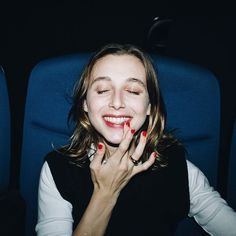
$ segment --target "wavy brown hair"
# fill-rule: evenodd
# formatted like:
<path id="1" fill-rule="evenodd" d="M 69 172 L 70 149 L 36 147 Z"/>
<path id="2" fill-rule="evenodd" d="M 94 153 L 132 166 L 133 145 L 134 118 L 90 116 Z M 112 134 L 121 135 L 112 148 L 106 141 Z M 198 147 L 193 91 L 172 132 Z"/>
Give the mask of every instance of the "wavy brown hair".
<path id="1" fill-rule="evenodd" d="M 83 71 L 80 78 L 77 82 L 74 89 L 73 104 L 69 116 L 70 120 L 75 123 L 75 128 L 70 140 L 70 144 L 62 148 L 63 153 L 72 158 L 75 163 L 81 166 L 88 160 L 89 156 L 88 154 L 92 154 L 96 152 L 96 148 L 99 142 L 103 142 L 102 136 L 94 129 L 89 120 L 87 113 L 84 111 L 83 106 L 90 83 L 90 76 L 95 63 L 100 59 L 108 55 L 132 55 L 139 59 L 143 65 L 145 69 L 147 84 L 147 88 L 149 96 L 149 100 L 151 107 L 150 115 L 148 115 L 142 127 L 135 133 L 133 141 L 137 146 L 137 144 L 142 130 L 147 130 L 147 143 L 141 160 L 146 161 L 152 152 L 156 151 L 159 155 L 154 164 L 154 169 L 165 166 L 167 165 L 167 161 L 162 153 L 163 153 L 165 149 L 173 144 L 178 142 L 171 134 L 164 132 L 166 120 L 164 104 L 161 94 L 156 72 L 149 55 L 139 48 L 133 45 L 127 44 L 123 45 L 117 44 L 108 44 L 100 49 L 98 52 L 93 55 Z M 108 151 L 107 153 L 104 155 L 108 155 Z"/>

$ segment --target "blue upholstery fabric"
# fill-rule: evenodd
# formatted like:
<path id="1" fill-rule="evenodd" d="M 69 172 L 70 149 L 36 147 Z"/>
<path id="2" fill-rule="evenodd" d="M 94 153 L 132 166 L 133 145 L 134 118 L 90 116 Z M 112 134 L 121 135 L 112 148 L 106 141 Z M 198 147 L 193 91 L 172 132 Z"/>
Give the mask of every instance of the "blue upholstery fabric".
<path id="1" fill-rule="evenodd" d="M 88 55 L 74 55 L 65 57 L 48 60 L 38 64 L 32 71 L 29 80 L 25 111 L 23 138 L 22 149 L 21 165 L 20 188 L 27 205 L 26 220 L 26 236 L 32 236 L 37 216 L 37 195 L 38 181 L 41 167 L 43 163 L 43 159 L 47 152 L 52 151 L 53 145 L 56 147 L 68 143 L 68 139 L 70 135 L 70 130 L 67 125 L 67 118 L 71 103 L 71 99 L 70 99 L 75 81 L 79 78 L 80 72 L 83 66 L 87 61 Z"/>
<path id="2" fill-rule="evenodd" d="M 8 186 L 9 182 L 10 164 L 10 111 L 9 104 L 8 91 L 6 82 L 5 75 L 1 67 L 0 68 L 0 191 L 5 191 Z"/>
<path id="3" fill-rule="evenodd" d="M 74 83 L 79 77 L 83 65 L 87 62 L 89 54 L 76 54 L 47 60 L 40 63 L 34 68 L 30 76 L 26 104 L 22 153 L 21 176 L 21 191 L 27 203 L 27 235 L 33 235 L 33 229 L 36 223 L 37 209 L 37 189 L 40 170 L 43 162 L 43 158 L 52 148 L 52 144 L 56 147 L 67 143 L 71 130 L 67 125 L 67 115 L 70 108 L 70 97 Z M 218 156 L 220 101 L 218 84 L 213 74 L 204 69 L 188 63 L 168 58 L 153 56 L 153 61 L 157 65 L 158 75 L 167 109 L 168 115 L 168 126 L 171 128 L 177 128 L 177 134 L 186 145 L 189 155 L 189 159 L 204 171 L 212 184 L 216 185 L 217 160 Z M 182 226 L 179 232 L 182 233 Z M 195 235 L 190 233 L 185 235 Z"/>
<path id="4" fill-rule="evenodd" d="M 227 198 L 229 205 L 233 207 L 236 211 L 236 121 L 235 121 L 232 135 L 231 146 L 230 156 L 229 163 L 229 168 L 228 185 L 228 189 Z"/>
<path id="5" fill-rule="evenodd" d="M 205 174 L 210 182 L 214 186 L 216 186 L 217 174 L 217 166 L 219 150 L 220 118 L 220 94 L 218 82 L 213 74 L 204 68 L 185 62 L 179 60 L 161 57 L 153 57 L 158 73 L 162 93 L 165 102 L 167 114 L 167 125 L 169 129 L 176 129 L 176 134 L 185 145 L 189 155 L 186 157 L 199 167 Z"/>

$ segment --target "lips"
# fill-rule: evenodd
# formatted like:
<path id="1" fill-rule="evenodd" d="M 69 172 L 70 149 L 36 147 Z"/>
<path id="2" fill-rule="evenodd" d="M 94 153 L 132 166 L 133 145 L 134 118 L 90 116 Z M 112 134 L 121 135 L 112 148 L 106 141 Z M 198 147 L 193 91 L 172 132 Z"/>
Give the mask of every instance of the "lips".
<path id="1" fill-rule="evenodd" d="M 126 122 L 131 120 L 131 117 L 129 116 L 125 116 L 121 115 L 117 116 L 105 115 L 107 116 L 103 116 L 103 118 L 106 124 L 111 127 L 123 127 L 125 123 Z"/>

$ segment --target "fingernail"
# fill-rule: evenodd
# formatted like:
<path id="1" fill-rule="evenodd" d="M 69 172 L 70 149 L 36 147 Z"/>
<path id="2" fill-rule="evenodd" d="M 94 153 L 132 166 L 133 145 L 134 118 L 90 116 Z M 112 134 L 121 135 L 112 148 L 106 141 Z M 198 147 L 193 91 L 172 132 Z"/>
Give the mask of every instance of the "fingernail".
<path id="1" fill-rule="evenodd" d="M 98 145 L 98 149 L 101 150 L 103 148 L 103 144 L 99 143 Z"/>
<path id="2" fill-rule="evenodd" d="M 145 138 L 147 135 L 147 131 L 142 131 L 142 134 Z"/>
<path id="3" fill-rule="evenodd" d="M 130 121 L 127 121 L 126 124 L 129 128 L 130 126 Z"/>
<path id="4" fill-rule="evenodd" d="M 135 133 L 135 129 L 131 129 L 131 133 L 134 134 Z"/>
<path id="5" fill-rule="evenodd" d="M 157 152 L 153 152 L 153 155 L 156 159 L 158 155 Z"/>

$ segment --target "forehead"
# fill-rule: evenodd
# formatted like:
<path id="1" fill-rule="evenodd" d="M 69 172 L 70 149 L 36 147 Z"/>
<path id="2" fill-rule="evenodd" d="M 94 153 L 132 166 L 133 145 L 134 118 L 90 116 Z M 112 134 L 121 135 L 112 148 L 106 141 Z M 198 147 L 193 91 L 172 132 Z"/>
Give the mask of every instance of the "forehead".
<path id="1" fill-rule="evenodd" d="M 118 79 L 136 78 L 141 80 L 145 83 L 146 79 L 145 69 L 141 61 L 136 57 L 132 55 L 128 55 L 124 54 L 126 55 L 107 55 L 99 59 L 94 65 L 91 72 L 91 79 L 93 80 L 97 78 L 98 77 L 110 77 L 111 79 L 120 78 Z"/>

